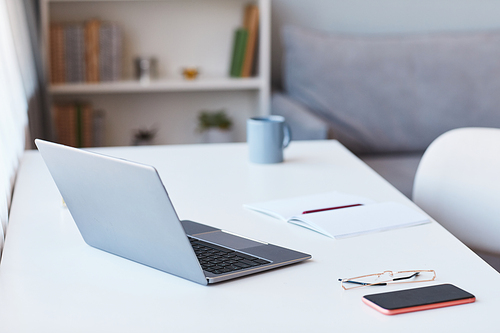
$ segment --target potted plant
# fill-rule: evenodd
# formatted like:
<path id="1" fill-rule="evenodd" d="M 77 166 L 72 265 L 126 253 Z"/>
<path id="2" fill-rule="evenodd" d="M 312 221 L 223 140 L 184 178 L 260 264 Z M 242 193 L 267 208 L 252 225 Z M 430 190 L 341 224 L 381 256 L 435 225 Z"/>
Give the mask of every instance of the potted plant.
<path id="1" fill-rule="evenodd" d="M 232 120 L 228 116 L 224 110 L 211 111 L 205 110 L 201 110 L 198 116 L 198 129 L 202 136 L 203 142 L 208 143 L 216 143 L 231 142 L 232 140 L 231 130 L 232 126 Z"/>
<path id="2" fill-rule="evenodd" d="M 149 128 L 142 128 L 144 129 L 139 129 L 134 132 L 133 137 L 132 145 L 136 146 L 143 145 L 152 145 L 153 143 L 158 130 L 155 128 L 147 129 Z"/>

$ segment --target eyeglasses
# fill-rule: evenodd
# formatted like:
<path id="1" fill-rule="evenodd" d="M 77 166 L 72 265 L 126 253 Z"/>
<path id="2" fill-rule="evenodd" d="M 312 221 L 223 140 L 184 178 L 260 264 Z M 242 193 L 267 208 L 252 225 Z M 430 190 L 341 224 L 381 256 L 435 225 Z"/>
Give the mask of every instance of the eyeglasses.
<path id="1" fill-rule="evenodd" d="M 396 272 L 390 271 L 385 271 L 381 273 L 365 275 L 351 278 L 339 279 L 344 290 L 348 290 L 368 286 L 384 286 L 389 284 L 404 283 L 426 282 L 435 280 L 436 274 L 434 270 L 411 270 L 409 271 L 400 271 Z"/>

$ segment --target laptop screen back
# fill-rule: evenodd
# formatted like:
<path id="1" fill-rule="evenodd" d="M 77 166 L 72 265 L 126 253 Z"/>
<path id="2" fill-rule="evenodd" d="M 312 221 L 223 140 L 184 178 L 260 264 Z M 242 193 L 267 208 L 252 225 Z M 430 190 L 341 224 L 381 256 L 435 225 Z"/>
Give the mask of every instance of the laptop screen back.
<path id="1" fill-rule="evenodd" d="M 36 144 L 86 243 L 94 247 L 202 284 L 207 284 L 206 279 L 182 227 L 166 191 L 157 172 L 153 167 L 48 142 L 36 139 Z"/>

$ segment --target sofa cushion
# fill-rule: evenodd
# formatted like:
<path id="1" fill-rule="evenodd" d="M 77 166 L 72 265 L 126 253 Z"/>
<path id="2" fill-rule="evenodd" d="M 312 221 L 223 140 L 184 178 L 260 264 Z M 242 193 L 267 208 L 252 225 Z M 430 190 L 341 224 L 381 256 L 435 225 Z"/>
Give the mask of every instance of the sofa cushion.
<path id="1" fill-rule="evenodd" d="M 297 102 L 280 93 L 273 93 L 271 100 L 271 113 L 274 114 L 283 116 L 286 120 L 291 132 L 291 136 L 292 140 L 323 140 L 328 138 L 328 124 L 316 116 Z"/>
<path id="2" fill-rule="evenodd" d="M 323 119 L 327 119 L 336 138 L 355 153 L 378 152 L 399 152 L 422 151 L 439 135 L 453 128 L 468 126 L 500 127 L 500 32 L 459 33 L 381 36 L 328 34 L 296 27 L 285 27 L 283 34 L 285 58 L 284 63 L 284 86 L 286 93 Z"/>

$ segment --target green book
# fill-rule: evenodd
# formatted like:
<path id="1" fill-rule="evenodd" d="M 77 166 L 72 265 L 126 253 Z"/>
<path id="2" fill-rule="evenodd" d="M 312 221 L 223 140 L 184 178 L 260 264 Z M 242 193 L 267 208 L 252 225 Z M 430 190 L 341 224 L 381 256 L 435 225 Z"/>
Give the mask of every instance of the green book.
<path id="1" fill-rule="evenodd" d="M 233 52 L 231 67 L 230 74 L 231 77 L 241 77 L 241 74 L 244 60 L 246 45 L 247 43 L 248 33 L 247 29 L 243 28 L 238 28 L 235 32 Z"/>

